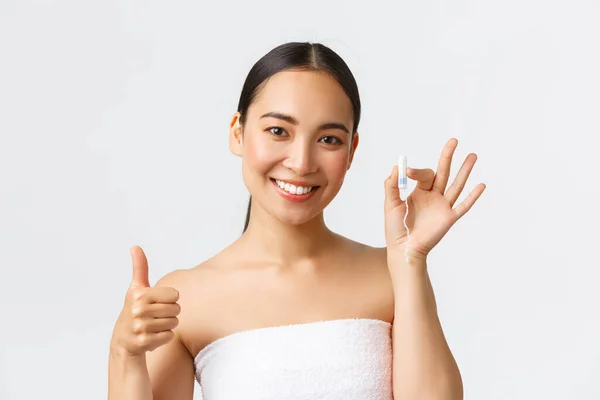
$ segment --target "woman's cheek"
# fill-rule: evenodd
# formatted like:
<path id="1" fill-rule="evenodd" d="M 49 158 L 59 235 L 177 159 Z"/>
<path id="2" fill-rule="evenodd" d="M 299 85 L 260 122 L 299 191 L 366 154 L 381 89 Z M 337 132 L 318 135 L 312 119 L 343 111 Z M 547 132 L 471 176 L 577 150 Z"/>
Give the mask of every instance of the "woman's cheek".
<path id="1" fill-rule="evenodd" d="M 348 153 L 340 151 L 331 154 L 331 156 L 325 165 L 328 165 L 329 167 L 328 175 L 330 176 L 330 180 L 333 180 L 339 183 L 344 178 L 347 171 L 348 163 Z"/>
<path id="2" fill-rule="evenodd" d="M 245 155 L 244 155 L 246 159 L 249 164 L 258 168 L 259 170 L 261 165 L 268 165 L 271 163 L 271 159 L 274 158 L 275 154 L 272 143 L 265 140 L 261 140 L 261 138 L 257 138 L 254 134 L 246 143 Z"/>

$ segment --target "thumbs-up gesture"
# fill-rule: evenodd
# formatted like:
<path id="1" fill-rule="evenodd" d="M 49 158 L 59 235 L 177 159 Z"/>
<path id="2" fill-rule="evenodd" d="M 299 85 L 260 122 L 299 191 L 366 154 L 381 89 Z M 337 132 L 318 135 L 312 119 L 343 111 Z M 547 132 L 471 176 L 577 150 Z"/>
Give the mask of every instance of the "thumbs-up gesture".
<path id="1" fill-rule="evenodd" d="M 173 330 L 178 324 L 178 316 L 180 312 L 180 307 L 178 303 L 179 293 L 174 288 L 161 286 L 153 287 L 149 286 L 148 269 L 148 263 L 142 248 L 135 246 L 130 249 L 133 266 L 133 274 L 131 283 L 127 291 L 123 309 L 116 322 L 112 340 L 114 344 L 131 356 L 141 355 L 153 350 L 169 342 L 174 336 Z"/>

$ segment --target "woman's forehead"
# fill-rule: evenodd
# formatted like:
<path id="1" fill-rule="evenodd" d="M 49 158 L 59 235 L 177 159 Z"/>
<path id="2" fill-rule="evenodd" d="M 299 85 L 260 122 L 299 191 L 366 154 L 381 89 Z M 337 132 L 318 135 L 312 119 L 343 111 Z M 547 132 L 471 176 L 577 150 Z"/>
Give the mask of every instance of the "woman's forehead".
<path id="1" fill-rule="evenodd" d="M 350 100 L 339 83 L 326 72 L 316 71 L 284 71 L 271 76 L 259 90 L 255 99 L 249 110 L 253 117 L 260 117 L 263 113 L 275 111 L 294 115 L 298 119 L 311 115 L 315 117 L 320 115 L 329 118 L 335 117 L 342 120 L 353 120 L 353 112 Z"/>

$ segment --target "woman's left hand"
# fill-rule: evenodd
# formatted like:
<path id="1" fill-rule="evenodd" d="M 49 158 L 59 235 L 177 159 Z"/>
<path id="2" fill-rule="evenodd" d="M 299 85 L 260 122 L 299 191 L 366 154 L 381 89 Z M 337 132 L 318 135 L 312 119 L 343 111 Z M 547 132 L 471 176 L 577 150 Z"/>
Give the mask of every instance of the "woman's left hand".
<path id="1" fill-rule="evenodd" d="M 486 185 L 482 183 L 478 184 L 460 204 L 453 208 L 464 187 L 474 165 L 477 159 L 477 155 L 472 153 L 467 156 L 451 186 L 446 191 L 453 154 L 458 143 L 457 139 L 453 138 L 446 143 L 441 154 L 436 174 L 432 169 L 417 169 L 407 168 L 407 177 L 418 182 L 417 186 L 405 200 L 401 199 L 398 184 L 398 166 L 394 167 L 392 174 L 385 180 L 385 227 L 386 245 L 388 254 L 398 253 L 404 255 L 407 250 L 410 257 L 425 258 L 449 230 L 472 206 L 484 191 Z M 407 201 L 408 203 L 408 214 L 406 221 L 409 231 L 410 239 L 407 233 L 404 223 Z"/>

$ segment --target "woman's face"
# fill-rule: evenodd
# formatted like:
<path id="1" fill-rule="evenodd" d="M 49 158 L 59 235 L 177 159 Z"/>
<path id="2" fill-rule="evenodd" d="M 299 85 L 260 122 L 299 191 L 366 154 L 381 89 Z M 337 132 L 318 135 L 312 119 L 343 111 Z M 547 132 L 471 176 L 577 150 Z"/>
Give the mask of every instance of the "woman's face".
<path id="1" fill-rule="evenodd" d="M 297 225 L 308 221 L 320 214 L 336 195 L 340 189 L 358 143 L 358 134 L 352 141 L 353 113 L 351 102 L 340 85 L 329 74 L 313 71 L 284 71 L 272 76 L 262 88 L 248 110 L 243 132 L 236 115 L 232 123 L 230 142 L 232 152 L 242 157 L 242 167 L 243 179 L 255 203 L 282 222 Z"/>

